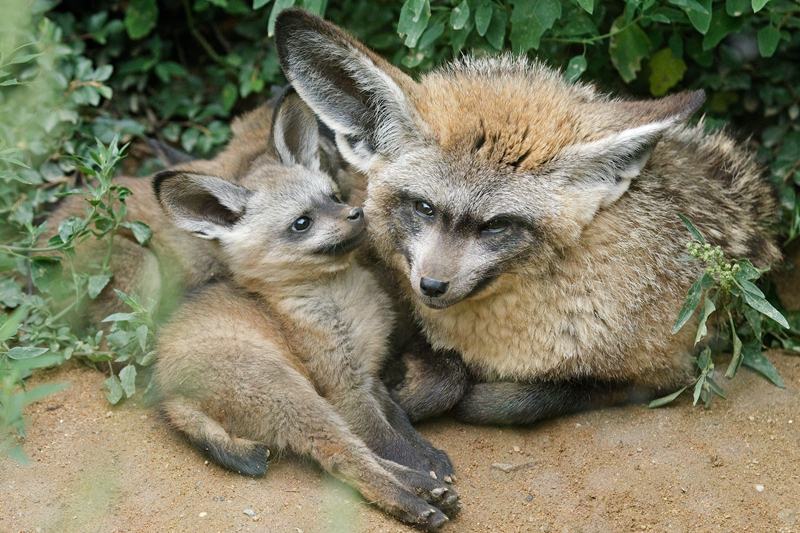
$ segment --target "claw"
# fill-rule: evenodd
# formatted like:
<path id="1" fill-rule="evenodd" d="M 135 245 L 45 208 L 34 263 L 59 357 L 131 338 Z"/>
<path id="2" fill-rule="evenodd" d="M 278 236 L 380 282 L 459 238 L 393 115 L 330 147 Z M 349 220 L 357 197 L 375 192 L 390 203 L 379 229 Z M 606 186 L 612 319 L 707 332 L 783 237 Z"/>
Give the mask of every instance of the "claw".
<path id="1" fill-rule="evenodd" d="M 448 475 L 445 475 L 443 479 L 445 482 L 450 483 L 452 484 L 454 480 L 453 480 L 452 476 Z"/>
<path id="2" fill-rule="evenodd" d="M 430 477 L 436 480 L 438 478 L 435 472 L 431 470 L 429 473 Z"/>
<path id="3" fill-rule="evenodd" d="M 445 487 L 438 487 L 431 490 L 431 494 L 435 497 L 440 497 L 447 492 L 449 490 Z"/>

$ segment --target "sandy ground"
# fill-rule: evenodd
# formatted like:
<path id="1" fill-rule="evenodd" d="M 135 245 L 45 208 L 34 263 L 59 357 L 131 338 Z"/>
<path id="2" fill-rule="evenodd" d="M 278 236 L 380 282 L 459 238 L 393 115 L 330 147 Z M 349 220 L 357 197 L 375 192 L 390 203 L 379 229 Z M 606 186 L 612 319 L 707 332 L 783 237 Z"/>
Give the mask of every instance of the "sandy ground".
<path id="1" fill-rule="evenodd" d="M 694 409 L 685 401 L 657 411 L 635 406 L 578 414 L 525 429 L 468 427 L 446 419 L 426 424 L 420 430 L 436 444 L 448 451 L 456 466 L 464 510 L 443 531 L 800 531 L 800 356 L 771 354 L 788 387 L 781 391 L 746 369 L 729 387 L 729 401 L 716 401 L 710 410 Z M 110 408 L 102 393 L 102 374 L 75 366 L 44 374 L 37 381 L 70 382 L 69 389 L 29 407 L 29 434 L 25 446 L 32 463 L 23 467 L 7 459 L 0 461 L 0 531 L 261 531 L 290 532 L 411 531 L 363 503 L 358 496 L 308 463 L 291 457 L 276 458 L 265 478 L 256 480 L 234 475 L 208 463 L 166 427 L 154 411 L 131 402 L 119 408 Z M 514 465 L 509 473 L 492 466 L 493 462 Z"/>

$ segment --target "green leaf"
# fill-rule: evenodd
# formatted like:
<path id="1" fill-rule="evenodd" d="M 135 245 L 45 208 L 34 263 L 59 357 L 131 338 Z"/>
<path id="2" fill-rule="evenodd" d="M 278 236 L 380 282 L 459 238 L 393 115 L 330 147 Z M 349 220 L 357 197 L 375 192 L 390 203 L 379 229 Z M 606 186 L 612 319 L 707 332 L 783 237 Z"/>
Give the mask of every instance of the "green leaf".
<path id="1" fill-rule="evenodd" d="M 652 56 L 650 60 L 650 67 L 651 71 L 649 79 L 651 94 L 655 96 L 662 96 L 681 81 L 687 68 L 685 62 L 680 58 L 674 56 L 670 48 L 664 48 Z"/>
<path id="2" fill-rule="evenodd" d="M 59 224 L 58 234 L 62 243 L 68 243 L 72 236 L 80 232 L 84 227 L 84 221 L 78 217 L 70 216 Z"/>
<path id="3" fill-rule="evenodd" d="M 701 0 L 698 2 L 694 2 L 693 0 L 686 2 L 693 7 L 689 8 L 685 8 L 686 14 L 695 29 L 702 34 L 706 34 L 709 30 L 712 18 L 712 0 Z M 694 4 L 699 4 L 701 9 L 694 7 Z"/>
<path id="4" fill-rule="evenodd" d="M 106 395 L 107 399 L 112 405 L 116 405 L 124 397 L 124 392 L 120 380 L 115 374 L 103 381 L 106 389 Z"/>
<path id="5" fill-rule="evenodd" d="M 780 32 L 776 27 L 769 25 L 758 31 L 757 36 L 758 46 L 759 52 L 762 57 L 771 57 L 777 49 L 781 36 Z"/>
<path id="6" fill-rule="evenodd" d="M 746 320 L 753 332 L 753 336 L 757 339 L 761 339 L 763 335 L 762 319 L 763 315 L 749 306 L 743 306 L 742 311 Z"/>
<path id="7" fill-rule="evenodd" d="M 493 12 L 493 7 L 490 0 L 481 0 L 475 12 L 475 24 L 476 30 L 480 36 L 485 36 L 491 21 Z"/>
<path id="8" fill-rule="evenodd" d="M 106 286 L 111 279 L 111 274 L 97 274 L 89 277 L 87 291 L 90 299 L 95 299 L 102 291 Z"/>
<path id="9" fill-rule="evenodd" d="M 594 4 L 594 0 L 576 0 L 576 3 L 583 9 L 590 14 L 593 14 Z"/>
<path id="10" fill-rule="evenodd" d="M 687 323 L 694 313 L 700 302 L 701 296 L 704 288 L 710 284 L 711 279 L 708 273 L 704 273 L 700 278 L 693 283 L 688 292 L 685 300 L 672 329 L 672 333 L 675 334 Z"/>
<path id="11" fill-rule="evenodd" d="M 445 26 L 443 22 L 440 21 L 428 27 L 418 41 L 417 48 L 421 50 L 429 47 L 436 42 L 439 37 L 444 33 Z"/>
<path id="12" fill-rule="evenodd" d="M 785 388 L 785 385 L 777 370 L 767 358 L 763 354 L 760 349 L 754 350 L 745 350 L 742 363 L 747 367 L 752 369 L 764 376 L 775 385 L 780 388 Z"/>
<path id="13" fill-rule="evenodd" d="M 750 0 L 726 0 L 725 5 L 725 9 L 727 14 L 733 17 L 738 17 L 742 15 L 747 11 L 750 6 Z"/>
<path id="14" fill-rule="evenodd" d="M 4 316 L 4 320 L 0 326 L 0 342 L 5 342 L 15 336 L 20 325 L 24 321 L 28 314 L 28 309 L 26 306 L 22 306 L 14 311 L 10 316 Z"/>
<path id="15" fill-rule="evenodd" d="M 131 230 L 135 238 L 140 245 L 146 245 L 152 237 L 152 232 L 149 226 L 142 222 L 138 221 L 134 221 L 125 223 L 124 225 Z"/>
<path id="16" fill-rule="evenodd" d="M 46 397 L 64 390 L 69 387 L 69 383 L 50 383 L 46 384 L 43 384 L 27 390 L 23 393 L 23 397 L 22 399 L 23 405 L 28 405 Z"/>
<path id="17" fill-rule="evenodd" d="M 290 7 L 294 6 L 296 0 L 275 0 L 275 2 L 270 13 L 268 21 L 268 37 L 274 37 L 274 32 L 275 24 L 277 17 L 281 11 Z"/>
<path id="18" fill-rule="evenodd" d="M 728 15 L 723 8 L 715 10 L 709 30 L 704 36 L 702 46 L 703 50 L 710 50 L 714 48 L 728 35 L 738 30 L 743 25 L 743 17 L 734 18 Z"/>
<path id="19" fill-rule="evenodd" d="M 414 48 L 427 27 L 431 14 L 431 12 L 429 0 L 406 0 L 401 8 L 400 17 L 398 25 L 398 34 L 405 37 L 404 44 L 410 48 Z"/>
<path id="20" fill-rule="evenodd" d="M 702 312 L 698 326 L 695 341 L 695 345 L 703 338 L 707 335 L 707 321 L 710 316 L 716 309 L 714 302 L 706 295 L 704 302 L 703 312 Z"/>
<path id="21" fill-rule="evenodd" d="M 678 216 L 688 230 L 691 234 L 694 239 L 702 244 L 706 244 L 706 241 L 702 234 L 690 220 L 684 215 L 679 213 Z"/>
<path id="22" fill-rule="evenodd" d="M 489 28 L 487 30 L 485 36 L 487 42 L 497 50 L 502 50 L 504 43 L 508 17 L 507 13 L 503 10 L 494 10 Z"/>
<path id="23" fill-rule="evenodd" d="M 136 386 L 135 382 L 137 373 L 136 369 L 134 365 L 128 365 L 120 371 L 119 375 L 121 386 L 125 393 L 126 397 L 130 398 L 135 394 Z"/>
<path id="24" fill-rule="evenodd" d="M 148 35 L 155 26 L 158 18 L 158 8 L 156 0 L 130 0 L 127 6 L 124 21 L 124 25 L 130 38 L 135 39 L 140 39 Z"/>
<path id="25" fill-rule="evenodd" d="M 463 1 L 451 11 L 449 22 L 450 26 L 455 30 L 461 30 L 466 24 L 469 19 L 470 13 L 469 3 L 465 0 L 461 0 Z"/>
<path id="26" fill-rule="evenodd" d="M 256 10 L 268 4 L 271 0 L 254 0 L 253 3 L 253 9 Z"/>
<path id="27" fill-rule="evenodd" d="M 15 347 L 10 349 L 7 354 L 9 358 L 17 360 L 29 359 L 37 357 L 42 355 L 48 351 L 48 348 L 44 348 L 29 346 L 23 346 L 21 347 Z"/>
<path id="28" fill-rule="evenodd" d="M 587 70 L 587 61 L 584 55 L 580 55 L 571 58 L 565 70 L 565 78 L 570 82 L 574 82 L 579 79 L 582 74 Z"/>
<path id="29" fill-rule="evenodd" d="M 751 282 L 746 282 L 759 292 L 753 292 L 752 288 L 745 288 L 740 281 L 736 284 L 742 289 L 741 293 L 744 299 L 746 304 L 778 323 L 784 328 L 788 329 L 789 325 L 785 317 L 774 307 L 767 301 L 761 292 Z"/>
<path id="30" fill-rule="evenodd" d="M 648 405 L 649 408 L 654 408 L 661 407 L 668 404 L 672 402 L 680 396 L 689 386 L 685 386 L 670 394 L 660 398 L 651 401 Z"/>
<path id="31" fill-rule="evenodd" d="M 735 278 L 740 281 L 746 280 L 749 281 L 758 279 L 761 275 L 761 271 L 754 267 L 750 261 L 746 259 L 737 262 L 739 269 L 737 273 L 735 274 Z"/>
<path id="32" fill-rule="evenodd" d="M 538 0 L 534 2 L 523 0 L 514 0 L 511 16 L 511 31 L 510 38 L 513 50 L 517 53 L 524 53 L 531 49 L 538 49 L 541 38 L 546 31 L 553 27 L 555 21 L 561 17 L 562 11 L 560 0 Z"/>
<path id="33" fill-rule="evenodd" d="M 137 316 L 133 313 L 115 313 L 110 315 L 102 320 L 102 322 L 111 322 L 130 321 L 135 319 Z"/>
<path id="34" fill-rule="evenodd" d="M 723 398 L 727 398 L 726 397 L 724 390 L 712 377 L 708 376 L 706 379 L 706 384 L 711 391 L 715 394 Z M 711 402 L 707 402 L 707 404 Z"/>
<path id="35" fill-rule="evenodd" d="M 703 388 L 705 382 L 706 374 L 702 373 L 698 378 L 695 384 L 693 392 L 693 406 L 696 406 L 700 398 Z"/>
<path id="36" fill-rule="evenodd" d="M 742 348 L 742 342 L 736 331 L 732 319 L 730 325 L 731 329 L 732 351 L 732 356 L 725 374 L 726 377 L 730 379 L 734 377 L 743 359 Z"/>
<path id="37" fill-rule="evenodd" d="M 770 0 L 752 0 L 751 5 L 754 12 L 755 13 L 759 12 Z"/>
<path id="38" fill-rule="evenodd" d="M 145 352 L 147 348 L 147 339 L 149 330 L 148 326 L 143 324 L 136 328 L 136 337 L 140 348 L 142 352 Z"/>
<path id="39" fill-rule="evenodd" d="M 624 81 L 628 83 L 632 82 L 641 68 L 641 61 L 649 55 L 651 43 L 644 31 L 636 24 L 626 25 L 624 16 L 620 16 L 613 23 L 611 29 L 612 35 L 609 45 L 609 52 L 612 63 Z"/>

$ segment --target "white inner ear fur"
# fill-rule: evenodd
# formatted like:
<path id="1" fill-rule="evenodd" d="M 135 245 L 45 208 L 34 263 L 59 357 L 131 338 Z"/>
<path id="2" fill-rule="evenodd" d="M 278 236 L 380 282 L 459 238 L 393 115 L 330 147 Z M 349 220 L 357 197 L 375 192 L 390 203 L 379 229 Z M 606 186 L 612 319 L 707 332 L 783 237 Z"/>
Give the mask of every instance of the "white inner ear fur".
<path id="1" fill-rule="evenodd" d="M 243 214 L 251 192 L 243 187 L 213 176 L 199 175 L 188 175 L 183 178 L 189 180 L 195 189 L 199 189 L 211 195 L 218 200 L 221 206 L 238 215 Z M 168 211 L 177 226 L 191 232 L 204 239 L 218 239 L 230 232 L 231 228 L 227 225 L 218 223 L 211 217 L 206 216 L 187 205 L 181 203 L 180 197 L 170 199 Z"/>
<path id="2" fill-rule="evenodd" d="M 186 230 L 193 233 L 198 237 L 208 240 L 220 239 L 230 231 L 228 228 L 218 225 L 206 220 L 178 215 L 175 219 L 175 224 L 182 229 Z"/>
<path id="3" fill-rule="evenodd" d="M 405 142 L 413 138 L 414 131 L 418 130 L 414 119 L 415 115 L 404 92 L 396 82 L 364 53 L 348 44 L 341 44 L 309 31 L 297 36 L 298 40 L 302 38 L 303 46 L 288 58 L 289 68 L 287 74 L 296 91 L 326 125 L 336 133 L 337 144 L 344 158 L 363 172 L 369 171 L 376 161 L 376 153 L 395 158 L 402 150 Z M 324 57 L 324 63 L 345 72 L 361 93 L 360 98 L 339 87 L 309 60 L 313 56 Z"/>
<path id="4" fill-rule="evenodd" d="M 273 138 L 276 150 L 282 162 L 286 165 L 297 164 L 314 171 L 318 171 L 320 166 L 319 155 L 319 132 L 316 120 L 309 110 L 305 110 L 295 107 L 299 105 L 305 105 L 286 102 L 287 109 L 279 110 L 273 129 Z"/>
<path id="5" fill-rule="evenodd" d="M 191 179 L 199 186 L 215 197 L 224 207 L 237 214 L 241 215 L 244 211 L 251 192 L 246 188 L 213 176 L 197 175 Z"/>
<path id="6" fill-rule="evenodd" d="M 565 152 L 565 161 L 575 161 L 571 178 L 577 183 L 595 191 L 598 196 L 598 207 L 605 207 L 614 203 L 627 191 L 632 180 L 639 175 L 647 163 L 654 147 L 663 131 L 676 123 L 675 119 L 656 122 L 625 130 L 599 140 L 570 147 Z"/>

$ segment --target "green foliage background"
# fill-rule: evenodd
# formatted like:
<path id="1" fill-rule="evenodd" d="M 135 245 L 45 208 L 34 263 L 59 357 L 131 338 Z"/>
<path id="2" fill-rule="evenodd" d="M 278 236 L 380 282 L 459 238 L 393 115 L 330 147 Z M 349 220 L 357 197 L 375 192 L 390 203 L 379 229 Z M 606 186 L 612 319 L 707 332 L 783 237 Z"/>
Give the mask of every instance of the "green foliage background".
<path id="1" fill-rule="evenodd" d="M 26 390 L 19 385 L 32 370 L 79 357 L 90 364 L 120 363 L 126 367 L 118 373 L 109 365 L 108 397 L 113 403 L 135 392 L 137 372 L 152 361 L 152 323 L 144 306 L 121 294 L 132 312 L 115 316 L 106 343 L 96 328 L 85 331 L 74 329 L 65 310 L 97 295 L 113 275 L 106 262 L 93 272 L 70 271 L 67 294 L 48 283 L 49 273 L 60 265 L 48 252 L 69 252 L 82 238 L 110 239 L 120 228 L 129 228 L 143 244 L 150 236 L 145 225 L 126 220 L 124 204 L 127 193 L 109 180 L 123 151 L 117 140 L 137 148 L 144 137 L 154 137 L 200 157 L 211 155 L 229 139 L 229 118 L 264 101 L 283 81 L 271 36 L 278 11 L 296 4 L 338 23 L 414 76 L 464 52 L 495 54 L 505 50 L 529 54 L 563 69 L 569 80 L 591 80 L 606 90 L 642 97 L 662 95 L 675 90 L 705 88 L 709 97 L 704 109 L 707 128 L 727 127 L 743 139 L 747 138 L 779 191 L 782 213 L 781 234 L 786 243 L 800 235 L 800 67 L 800 1 L 785 0 L 408 0 L 404 2 L 359 0 L 187 0 L 164 2 L 153 0 L 92 1 L 0 0 L 0 243 L 0 303 L 5 311 L 0 323 L 0 449 L 21 455 L 16 438 L 23 430 L 21 408 L 49 390 Z M 68 221 L 49 242 L 41 242 L 46 212 L 65 194 L 77 193 L 77 184 L 88 184 L 86 217 Z M 143 158 L 137 172 L 145 175 L 158 167 L 156 160 Z"/>

